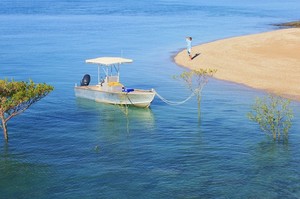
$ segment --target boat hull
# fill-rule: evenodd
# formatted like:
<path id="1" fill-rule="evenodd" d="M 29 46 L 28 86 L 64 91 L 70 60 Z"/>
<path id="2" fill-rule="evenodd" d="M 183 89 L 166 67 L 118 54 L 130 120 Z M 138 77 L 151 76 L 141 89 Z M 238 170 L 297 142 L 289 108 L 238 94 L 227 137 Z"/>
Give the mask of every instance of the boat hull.
<path id="1" fill-rule="evenodd" d="M 134 91 L 130 92 L 113 92 L 105 91 L 101 90 L 101 87 L 95 86 L 77 86 L 73 89 L 75 89 L 75 96 L 81 98 L 89 99 L 98 102 L 111 104 L 126 105 L 131 105 L 139 107 L 149 107 L 155 96 L 155 95 L 154 91 L 150 90 L 149 91 L 145 90 L 141 90 L 135 89 Z"/>

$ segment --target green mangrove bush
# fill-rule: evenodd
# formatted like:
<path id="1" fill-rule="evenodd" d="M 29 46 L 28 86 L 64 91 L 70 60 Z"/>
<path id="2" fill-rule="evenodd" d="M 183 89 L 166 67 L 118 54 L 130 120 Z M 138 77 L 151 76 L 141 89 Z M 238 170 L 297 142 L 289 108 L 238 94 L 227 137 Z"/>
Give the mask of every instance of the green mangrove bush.
<path id="1" fill-rule="evenodd" d="M 198 109 L 198 118 L 200 122 L 201 112 L 201 107 L 202 91 L 204 87 L 208 82 L 209 78 L 213 77 L 213 75 L 218 71 L 215 69 L 196 69 L 198 70 L 185 71 L 179 75 L 173 77 L 175 78 L 175 79 L 183 81 L 186 87 L 195 95 L 197 99 Z"/>
<path id="2" fill-rule="evenodd" d="M 252 111 L 248 113 L 248 118 L 253 121 L 259 124 L 261 130 L 269 135 L 272 135 L 274 141 L 277 140 L 279 141 L 282 136 L 286 142 L 288 139 L 288 133 L 290 128 L 292 124 L 293 112 L 290 106 L 290 100 L 274 95 L 270 94 L 261 98 L 257 98 L 254 105 L 252 107 Z"/>
<path id="3" fill-rule="evenodd" d="M 42 84 L 36 84 L 31 80 L 28 82 L 20 81 L 16 81 L 0 80 L 0 116 L 1 122 L 0 126 L 3 130 L 4 135 L 4 139 L 8 142 L 8 137 L 7 122 L 13 117 L 22 113 L 31 106 L 31 105 L 40 100 L 51 92 L 54 88 L 51 86 L 44 83 Z"/>

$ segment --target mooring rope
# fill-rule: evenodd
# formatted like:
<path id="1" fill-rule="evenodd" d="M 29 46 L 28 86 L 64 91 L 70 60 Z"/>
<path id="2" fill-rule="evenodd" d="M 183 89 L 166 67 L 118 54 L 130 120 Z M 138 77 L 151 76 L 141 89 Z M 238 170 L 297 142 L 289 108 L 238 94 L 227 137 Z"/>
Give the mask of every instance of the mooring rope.
<path id="1" fill-rule="evenodd" d="M 179 105 L 183 104 L 192 98 L 195 94 L 195 92 L 192 92 L 191 95 L 184 100 L 179 102 L 170 101 L 164 98 L 158 93 L 157 92 L 157 91 L 153 89 L 153 90 L 157 96 L 158 97 L 164 102 L 167 104 L 172 105 Z"/>

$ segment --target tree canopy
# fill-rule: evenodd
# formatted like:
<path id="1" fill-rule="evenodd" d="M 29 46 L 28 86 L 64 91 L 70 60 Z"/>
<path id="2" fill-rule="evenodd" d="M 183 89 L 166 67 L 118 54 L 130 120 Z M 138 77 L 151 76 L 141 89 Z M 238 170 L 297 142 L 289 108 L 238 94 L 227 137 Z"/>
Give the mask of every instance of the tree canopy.
<path id="1" fill-rule="evenodd" d="M 273 136 L 273 140 L 280 140 L 282 133 L 283 133 L 284 141 L 288 141 L 288 132 L 292 124 L 293 111 L 290 107 L 290 100 L 274 95 L 270 94 L 262 98 L 257 98 L 254 105 L 252 107 L 252 111 L 248 113 L 248 118 L 253 121 L 257 122 L 260 126 L 261 130 Z"/>
<path id="2" fill-rule="evenodd" d="M 209 69 L 211 68 L 204 69 L 200 68 L 196 70 L 186 71 L 185 71 L 179 75 L 173 77 L 176 79 L 182 80 L 187 88 L 197 97 L 198 109 L 198 119 L 200 122 L 200 107 L 202 95 L 202 91 L 204 87 L 208 82 L 209 78 L 213 77 L 214 75 L 217 71 L 216 69 Z"/>
<path id="3" fill-rule="evenodd" d="M 8 141 L 7 126 L 7 122 L 13 117 L 23 112 L 36 102 L 40 100 L 51 92 L 55 87 L 42 83 L 36 84 L 31 80 L 28 82 L 20 81 L 16 81 L 0 80 L 0 110 L 1 128 L 3 129 L 4 135 L 5 140 Z"/>

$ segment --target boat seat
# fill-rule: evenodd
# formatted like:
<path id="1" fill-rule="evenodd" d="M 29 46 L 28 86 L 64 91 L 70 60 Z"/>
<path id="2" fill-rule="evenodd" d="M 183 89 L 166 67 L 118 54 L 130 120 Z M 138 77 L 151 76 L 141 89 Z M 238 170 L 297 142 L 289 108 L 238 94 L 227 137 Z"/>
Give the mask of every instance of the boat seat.
<path id="1" fill-rule="evenodd" d="M 119 77 L 117 76 L 109 76 L 108 79 L 108 83 L 111 82 L 119 82 Z"/>
<path id="2" fill-rule="evenodd" d="M 123 85 L 119 82 L 110 82 L 109 81 L 108 86 L 112 87 L 119 86 L 123 87 Z"/>

